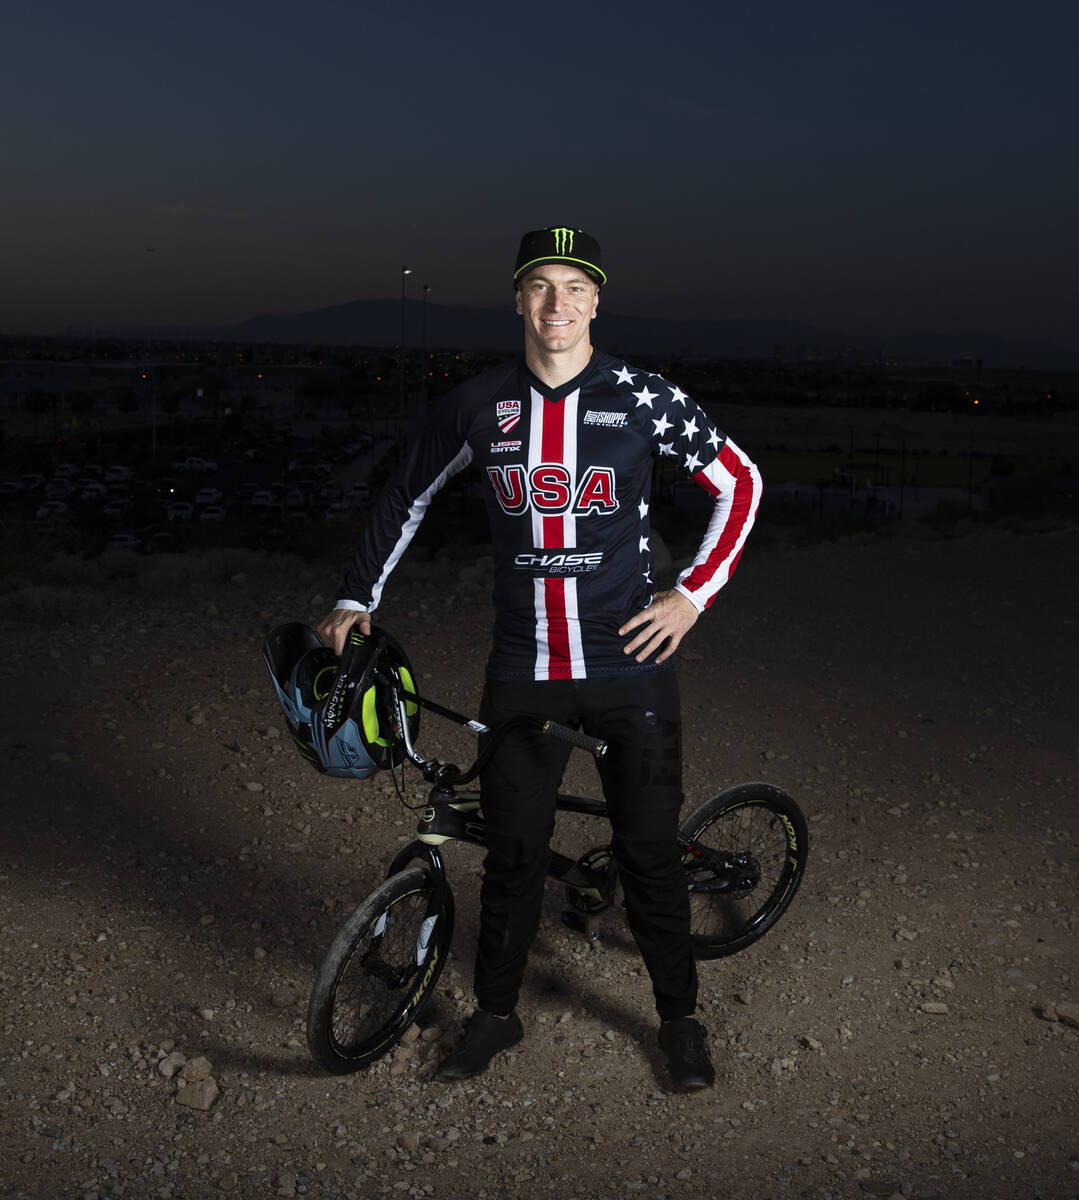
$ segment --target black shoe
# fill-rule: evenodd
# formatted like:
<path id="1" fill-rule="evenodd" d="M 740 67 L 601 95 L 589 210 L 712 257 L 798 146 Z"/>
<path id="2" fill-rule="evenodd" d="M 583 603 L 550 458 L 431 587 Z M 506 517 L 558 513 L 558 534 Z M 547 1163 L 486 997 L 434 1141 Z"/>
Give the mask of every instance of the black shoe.
<path id="1" fill-rule="evenodd" d="M 480 1074 L 486 1069 L 495 1054 L 508 1049 L 522 1040 L 524 1033 L 520 1019 L 515 1013 L 506 1018 L 500 1018 L 477 1008 L 470 1018 L 463 1037 L 453 1051 L 443 1058 L 434 1075 L 435 1080 L 449 1081 L 467 1078 Z"/>
<path id="2" fill-rule="evenodd" d="M 714 1086 L 715 1073 L 708 1053 L 705 1030 L 699 1022 L 689 1016 L 665 1021 L 661 1024 L 658 1042 L 667 1055 L 670 1074 L 674 1083 L 679 1090 L 692 1091 Z"/>

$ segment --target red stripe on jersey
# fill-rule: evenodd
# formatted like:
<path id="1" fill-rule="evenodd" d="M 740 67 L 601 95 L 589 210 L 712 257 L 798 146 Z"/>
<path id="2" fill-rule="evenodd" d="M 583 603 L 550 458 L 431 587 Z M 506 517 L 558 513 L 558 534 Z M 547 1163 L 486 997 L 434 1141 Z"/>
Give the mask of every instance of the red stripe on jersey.
<path id="1" fill-rule="evenodd" d="M 735 554 L 727 568 L 728 579 L 737 564 L 740 552 L 733 554 L 747 523 L 752 519 L 753 477 L 747 465 L 726 442 L 719 452 L 718 460 L 724 469 L 734 478 L 735 484 L 731 506 L 721 533 L 710 553 L 680 584 L 690 591 L 695 591 L 714 577 L 728 557 Z M 700 472 L 692 479 L 714 497 L 719 494 L 717 487 Z"/>
<path id="2" fill-rule="evenodd" d="M 543 406 L 541 448 L 541 461 L 545 463 L 564 463 L 564 416 L 567 406 L 561 401 L 553 402 L 545 398 L 541 401 Z M 563 516 L 559 515 L 541 518 L 543 548 L 560 548 L 564 546 Z"/>
<path id="3" fill-rule="evenodd" d="M 569 635 L 566 610 L 565 579 L 546 578 L 543 586 L 546 623 L 548 656 L 546 679 L 571 678 Z M 565 438 L 564 421 L 566 407 L 563 401 L 553 402 L 544 397 L 542 407 L 541 461 L 545 463 L 563 463 Z M 542 516 L 540 521 L 542 548 L 562 548 L 565 541 L 563 516 Z"/>
<path id="4" fill-rule="evenodd" d="M 572 678 L 569 635 L 566 611 L 565 583 L 564 579 L 548 578 L 544 580 L 545 607 L 547 626 L 548 660 L 547 679 Z"/>

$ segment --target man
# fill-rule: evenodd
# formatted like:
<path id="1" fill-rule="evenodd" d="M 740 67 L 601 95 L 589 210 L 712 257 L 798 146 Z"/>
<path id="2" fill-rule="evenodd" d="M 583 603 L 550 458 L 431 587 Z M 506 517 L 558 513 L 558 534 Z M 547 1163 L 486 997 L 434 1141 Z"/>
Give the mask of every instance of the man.
<path id="1" fill-rule="evenodd" d="M 480 716 L 489 727 L 522 712 L 573 725 L 610 744 L 600 768 L 629 923 L 650 975 L 661 1025 L 659 1035 L 675 1085 L 689 1091 L 715 1082 L 703 1029 L 694 1018 L 698 979 L 689 941 L 689 900 L 675 834 L 682 799 L 679 697 L 671 659 L 682 639 L 730 576 L 754 518 L 761 488 L 755 467 L 678 387 L 592 348 L 589 332 L 605 277 L 596 240 L 580 230 L 552 226 L 523 237 L 514 270 L 517 312 L 524 320 L 524 357 L 486 372 L 452 391 L 377 504 L 345 579 L 337 607 L 317 629 L 338 654 L 353 623 L 366 632 L 387 577 L 421 522 L 430 500 L 447 480 L 474 462 L 487 478 L 486 500 L 496 559 L 493 640 Z M 505 740 L 480 781 L 488 834 L 474 983 L 477 1006 L 460 1044 L 441 1062 L 435 1077 L 446 1081 L 475 1075 L 524 1036 L 516 1005 L 530 945 L 538 928 L 557 790 L 569 749 L 527 730 Z M 649 517 L 652 466 L 654 455 L 671 457 L 714 501 L 713 515 L 693 564 L 670 591 L 653 594 Z"/>

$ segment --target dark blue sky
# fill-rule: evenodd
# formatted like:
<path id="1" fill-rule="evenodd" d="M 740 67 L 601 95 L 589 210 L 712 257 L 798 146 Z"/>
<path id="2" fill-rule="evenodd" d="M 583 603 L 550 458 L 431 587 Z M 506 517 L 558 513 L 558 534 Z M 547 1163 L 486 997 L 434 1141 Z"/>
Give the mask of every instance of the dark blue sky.
<path id="1" fill-rule="evenodd" d="M 399 293 L 399 265 L 408 263 L 440 304 L 505 303 L 519 233 L 552 222 L 584 227 L 601 239 L 610 282 L 602 304 L 618 312 L 676 316 L 793 318 L 837 331 L 978 330 L 1079 344 L 1079 159 L 1077 145 L 1079 7 L 1073 3 L 794 1 L 573 5 L 296 3 L 192 0 L 184 4 L 19 0 L 6 6 L 1 54 L 0 330 L 48 330 L 166 322 L 215 323 Z"/>

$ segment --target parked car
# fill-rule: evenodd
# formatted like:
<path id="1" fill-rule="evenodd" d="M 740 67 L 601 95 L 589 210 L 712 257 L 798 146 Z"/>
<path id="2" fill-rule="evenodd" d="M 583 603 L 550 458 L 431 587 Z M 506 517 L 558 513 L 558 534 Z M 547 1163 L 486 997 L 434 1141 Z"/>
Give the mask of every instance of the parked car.
<path id="1" fill-rule="evenodd" d="M 190 456 L 184 460 L 173 464 L 173 469 L 181 471 L 193 471 L 202 472 L 215 471 L 219 468 L 217 463 L 199 456 Z"/>
<path id="2" fill-rule="evenodd" d="M 137 534 L 130 531 L 118 531 L 110 537 L 110 545 L 119 548 L 134 550 L 141 550 L 142 546 L 142 538 Z"/>
<path id="3" fill-rule="evenodd" d="M 94 500 L 101 500 L 105 498 L 107 494 L 107 489 L 105 484 L 95 480 L 85 479 L 80 481 L 79 490 L 80 499 L 85 501 Z"/>
<path id="4" fill-rule="evenodd" d="M 199 515 L 200 522 L 219 522 L 226 520 L 226 511 L 221 505 L 208 505 L 203 507 Z"/>
<path id="5" fill-rule="evenodd" d="M 166 516 L 169 521 L 188 521 L 192 519 L 194 515 L 194 507 L 189 501 L 173 501 L 167 507 L 166 512 Z"/>
<path id="6" fill-rule="evenodd" d="M 349 519 L 351 515 L 351 511 L 348 505 L 342 502 L 334 502 L 327 507 L 324 513 L 324 520 L 329 521 L 341 521 Z"/>
<path id="7" fill-rule="evenodd" d="M 166 552 L 174 548 L 175 544 L 175 539 L 172 533 L 159 529 L 151 534 L 145 543 L 144 549 L 147 554 Z"/>
<path id="8" fill-rule="evenodd" d="M 132 472 L 130 468 L 125 466 L 112 466 L 107 469 L 104 480 L 106 484 L 125 484 L 130 482 L 132 477 Z"/>
<path id="9" fill-rule="evenodd" d="M 251 498 L 251 505 L 255 508 L 265 509 L 273 503 L 273 494 L 271 490 L 267 489 L 258 489 L 253 494 Z"/>
<path id="10" fill-rule="evenodd" d="M 36 491 L 44 487 L 46 481 L 44 476 L 38 473 L 27 473 L 20 476 L 18 483 L 20 492 L 31 492 Z"/>
<path id="11" fill-rule="evenodd" d="M 0 499 L 12 499 L 16 497 L 20 491 L 18 482 L 13 480 L 0 481 Z"/>
<path id="12" fill-rule="evenodd" d="M 69 507 L 64 501 L 57 499 L 48 499 L 37 510 L 35 515 L 37 519 L 48 519 L 68 513 Z"/>
<path id="13" fill-rule="evenodd" d="M 218 505 L 222 498 L 222 494 L 221 490 L 215 487 L 205 487 L 198 490 L 195 496 L 195 501 L 196 506 L 209 505 Z"/>
<path id="14" fill-rule="evenodd" d="M 102 507 L 102 515 L 110 519 L 119 519 L 126 515 L 130 508 L 130 500 L 112 499 Z"/>

